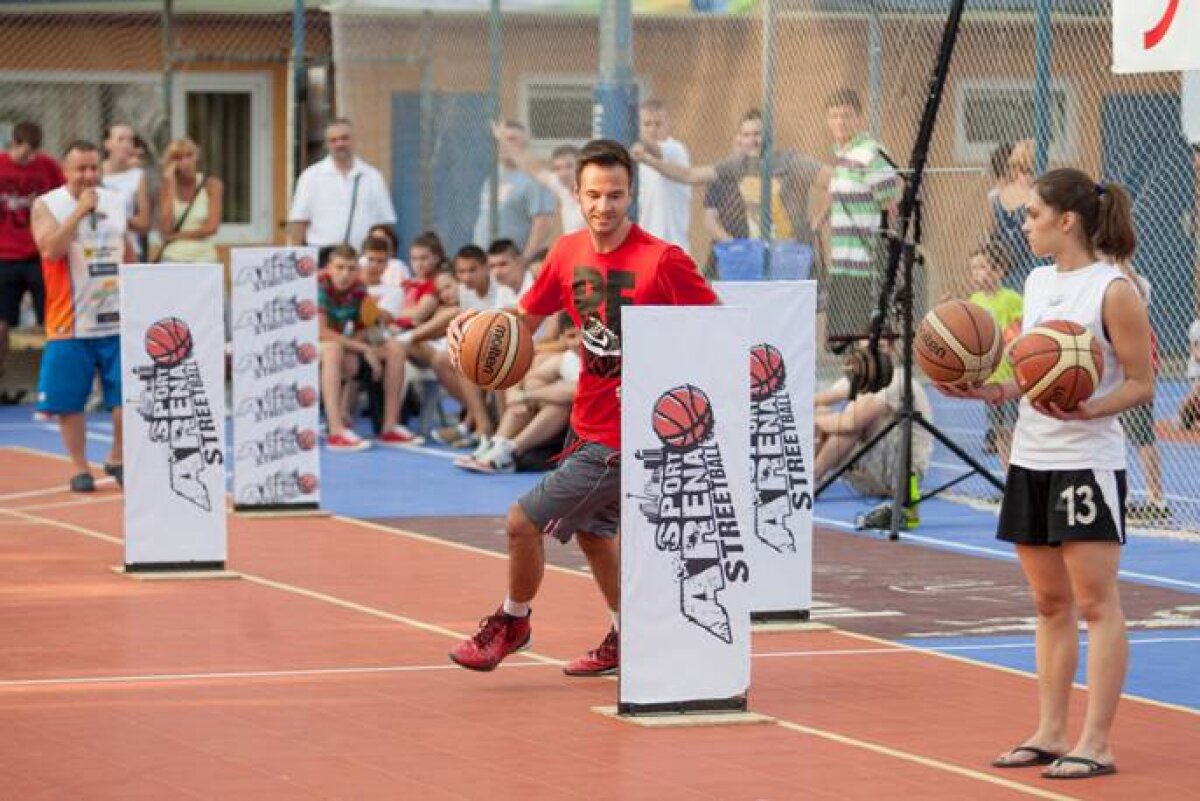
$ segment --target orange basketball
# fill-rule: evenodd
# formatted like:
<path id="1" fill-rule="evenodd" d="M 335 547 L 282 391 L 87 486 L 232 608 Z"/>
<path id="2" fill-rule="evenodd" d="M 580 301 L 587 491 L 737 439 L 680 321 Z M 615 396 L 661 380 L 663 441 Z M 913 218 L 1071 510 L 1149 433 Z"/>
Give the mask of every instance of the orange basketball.
<path id="1" fill-rule="evenodd" d="M 987 380 L 993 373 L 1003 357 L 1003 342 L 999 327 L 989 312 L 976 304 L 960 300 L 950 300 L 939 304 L 926 315 L 917 330 L 914 343 L 914 353 L 921 368 L 932 381 L 947 384 L 976 384 Z"/>
<path id="2" fill-rule="evenodd" d="M 1072 321 L 1056 320 L 1044 322 L 1026 332 L 1012 344 L 1009 354 L 1018 386 L 1031 402 L 1052 403 L 1064 410 L 1070 411 L 1093 394 L 1103 375 L 1103 354 L 1099 344 L 1087 328 Z"/>
<path id="3" fill-rule="evenodd" d="M 710 400 L 704 391 L 692 384 L 685 384 L 662 394 L 655 403 L 652 415 L 654 431 L 665 446 L 682 451 L 693 449 L 713 434 L 714 418 Z"/>
<path id="4" fill-rule="evenodd" d="M 503 390 L 514 386 L 525 376 L 532 362 L 534 351 L 532 336 L 514 313 L 501 311 L 485 311 L 471 318 L 463 334 L 460 347 L 460 370 L 467 379 L 485 389 Z"/>

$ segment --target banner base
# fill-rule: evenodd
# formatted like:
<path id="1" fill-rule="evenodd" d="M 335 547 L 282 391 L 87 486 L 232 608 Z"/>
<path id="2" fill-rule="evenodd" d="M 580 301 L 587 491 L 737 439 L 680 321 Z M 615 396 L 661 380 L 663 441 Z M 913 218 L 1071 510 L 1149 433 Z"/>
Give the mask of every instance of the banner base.
<path id="1" fill-rule="evenodd" d="M 750 615 L 752 623 L 788 623 L 807 622 L 811 616 L 811 610 L 806 609 L 790 610 L 754 611 Z"/>
<path id="2" fill-rule="evenodd" d="M 648 728 L 670 728 L 775 724 L 777 719 L 763 714 L 745 711 L 699 711 L 681 712 L 675 711 L 631 714 L 621 712 L 617 706 L 599 706 L 591 708 L 593 712 L 622 722 Z"/>
<path id="3" fill-rule="evenodd" d="M 618 703 L 617 709 L 620 716 L 658 715 L 678 715 L 698 713 L 741 713 L 747 710 L 747 697 L 743 695 L 722 699 L 702 699 L 687 701 L 647 703 Z"/>
<path id="4" fill-rule="evenodd" d="M 239 573 L 225 569 L 225 562 L 221 561 L 205 562 L 151 563 L 116 565 L 112 567 L 114 573 L 145 581 L 160 580 L 192 580 L 237 579 L 241 577 Z"/>
<path id="5" fill-rule="evenodd" d="M 809 621 L 773 621 L 752 623 L 751 630 L 753 634 L 763 634 L 797 632 L 810 632 L 835 630 L 834 626 L 824 623 Z"/>
<path id="6" fill-rule="evenodd" d="M 304 504 L 252 505 L 243 505 L 235 504 L 232 510 L 234 514 L 240 517 L 257 517 L 272 518 L 295 517 L 329 517 L 333 513 L 321 509 L 318 503 Z"/>

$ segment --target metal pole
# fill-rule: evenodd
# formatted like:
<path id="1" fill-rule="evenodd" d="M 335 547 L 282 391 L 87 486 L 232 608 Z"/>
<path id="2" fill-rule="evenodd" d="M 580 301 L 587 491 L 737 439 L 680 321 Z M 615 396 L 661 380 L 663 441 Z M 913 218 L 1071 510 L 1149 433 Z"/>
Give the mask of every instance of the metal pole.
<path id="1" fill-rule="evenodd" d="M 598 138 L 607 138 L 629 145 L 638 139 L 637 109 L 638 99 L 633 69 L 632 39 L 633 35 L 631 0 L 606 0 L 601 3 L 599 15 L 599 50 L 598 79 L 594 95 L 594 108 L 593 135 Z M 638 217 L 635 187 L 634 200 L 629 209 L 629 217 L 635 221 Z"/>
<path id="2" fill-rule="evenodd" d="M 502 53 L 501 22 L 500 0 L 490 0 L 489 11 L 489 126 L 500 120 L 500 104 Z M 498 207 L 500 174 L 499 143 L 495 142 L 493 146 L 488 199 L 488 220 L 489 242 L 498 238 L 499 226 L 499 211 Z M 488 243 L 477 243 L 482 246 Z"/>
<path id="3" fill-rule="evenodd" d="M 879 140 L 882 136 L 882 101 L 883 95 L 882 44 L 882 26 L 876 2 L 872 0 L 868 21 L 868 87 L 869 91 L 868 104 L 868 127 L 873 137 Z"/>
<path id="4" fill-rule="evenodd" d="M 774 144 L 774 115 L 776 72 L 775 43 L 776 23 L 775 3 L 771 0 L 763 0 L 762 59 L 762 146 L 760 154 L 760 236 L 763 242 L 763 279 L 771 276 L 771 254 L 773 237 L 772 192 L 772 175 Z"/>
<path id="5" fill-rule="evenodd" d="M 1051 80 L 1053 41 L 1051 6 L 1051 0 L 1038 0 L 1036 12 L 1036 36 L 1035 41 L 1036 59 L 1035 108 L 1035 141 L 1036 145 L 1035 168 L 1037 174 L 1043 173 L 1048 166 L 1051 137 Z"/>
<path id="6" fill-rule="evenodd" d="M 172 71 L 173 65 L 173 27 L 174 21 L 173 0 L 164 0 L 163 9 L 162 41 L 163 59 L 163 102 L 164 116 L 167 138 L 173 138 L 175 134 L 172 127 L 173 79 Z"/>
<path id="7" fill-rule="evenodd" d="M 433 229 L 433 140 L 435 133 L 433 71 L 432 58 L 433 16 L 431 11 L 426 10 L 422 16 L 420 31 L 420 64 L 421 74 L 419 107 L 420 121 L 420 184 L 421 188 L 420 209 L 420 226 L 423 231 Z"/>
<path id="8" fill-rule="evenodd" d="M 305 138 L 305 120 L 307 107 L 306 88 L 306 16 L 304 0 L 293 0 L 292 23 L 292 90 L 293 94 L 292 117 L 292 176 L 294 180 L 304 168 Z"/>

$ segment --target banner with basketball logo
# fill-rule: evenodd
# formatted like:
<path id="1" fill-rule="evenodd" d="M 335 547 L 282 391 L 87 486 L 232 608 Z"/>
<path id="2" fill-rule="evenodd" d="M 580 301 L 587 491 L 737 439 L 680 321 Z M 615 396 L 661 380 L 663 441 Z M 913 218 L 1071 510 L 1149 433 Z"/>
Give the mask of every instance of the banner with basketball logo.
<path id="1" fill-rule="evenodd" d="M 236 511 L 255 511 L 316 509 L 319 505 L 318 401 L 319 397 L 319 336 L 317 306 L 317 253 L 315 248 L 239 248 L 231 251 L 232 275 L 231 315 L 232 327 L 234 502 Z"/>
<path id="2" fill-rule="evenodd" d="M 120 271 L 120 301 L 123 416 L 125 559 L 127 569 L 194 566 L 217 567 L 224 565 L 227 551 L 225 497 L 226 477 L 224 365 L 223 272 L 220 264 L 153 264 L 123 266 Z"/>
<path id="3" fill-rule="evenodd" d="M 747 308 L 721 307 L 626 307 L 622 312 L 622 427 L 621 598 L 619 710 L 629 713 L 683 709 L 744 709 L 750 673 L 750 588 L 754 576 L 748 553 L 751 530 L 749 488 L 749 373 L 745 362 L 750 326 Z"/>
<path id="4" fill-rule="evenodd" d="M 752 493 L 747 499 L 746 517 L 753 521 L 749 541 L 754 578 L 751 583 L 752 611 L 757 619 L 806 618 L 812 606 L 813 450 L 813 413 L 815 378 L 815 324 L 817 289 L 815 281 L 782 281 L 778 282 L 717 282 L 713 286 L 724 304 L 752 308 L 748 358 L 751 384 L 749 433 Z"/>
<path id="5" fill-rule="evenodd" d="M 1113 0 L 1113 71 L 1119 74 L 1153 72 L 1175 72 L 1200 69 L 1200 50 L 1194 44 L 1200 40 L 1200 8 L 1197 3 L 1178 0 Z"/>

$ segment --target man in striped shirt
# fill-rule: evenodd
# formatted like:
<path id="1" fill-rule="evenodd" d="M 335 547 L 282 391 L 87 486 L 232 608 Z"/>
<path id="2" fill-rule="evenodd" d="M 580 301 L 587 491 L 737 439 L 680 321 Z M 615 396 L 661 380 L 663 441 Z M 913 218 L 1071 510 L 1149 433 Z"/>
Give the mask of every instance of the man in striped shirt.
<path id="1" fill-rule="evenodd" d="M 826 336 L 843 336 L 863 333 L 867 328 L 883 280 L 884 252 L 879 233 L 882 212 L 894 212 L 899 192 L 899 179 L 895 169 L 884 154 L 882 146 L 864 129 L 860 96 L 853 89 L 842 88 L 826 99 L 827 122 L 835 143 L 836 163 L 829 177 L 828 193 L 830 205 L 829 215 L 831 235 L 826 312 Z"/>

